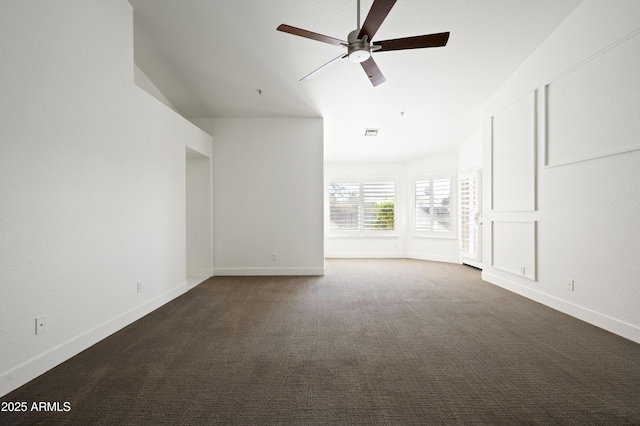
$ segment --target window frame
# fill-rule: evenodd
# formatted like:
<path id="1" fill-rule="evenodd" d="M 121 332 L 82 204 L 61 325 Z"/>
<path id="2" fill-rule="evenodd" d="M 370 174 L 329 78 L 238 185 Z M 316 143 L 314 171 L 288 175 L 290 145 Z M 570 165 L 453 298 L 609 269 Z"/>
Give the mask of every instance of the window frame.
<path id="1" fill-rule="evenodd" d="M 357 238 L 398 237 L 398 178 L 385 176 L 379 177 L 352 177 L 330 177 L 325 180 L 325 237 L 353 237 Z M 375 230 L 375 229 L 364 230 L 364 185 L 369 183 L 388 183 L 393 184 L 393 200 L 394 204 L 393 215 L 394 218 L 393 223 L 394 229 L 390 230 L 386 229 Z M 359 184 L 360 190 L 359 198 L 360 202 L 358 222 L 358 229 L 352 230 L 339 230 L 331 229 L 331 204 L 329 188 L 332 183 L 355 183 Z"/>
<path id="2" fill-rule="evenodd" d="M 411 197 L 411 237 L 446 239 L 457 239 L 457 222 L 458 218 L 457 203 L 457 197 L 456 174 L 454 170 L 448 172 L 436 173 L 417 176 L 411 179 L 411 185 L 410 189 Z M 448 232 L 436 231 L 433 228 L 433 216 L 430 216 L 431 228 L 428 230 L 416 228 L 417 215 L 416 212 L 417 207 L 416 198 L 416 186 L 418 182 L 430 181 L 432 186 L 434 180 L 440 179 L 449 179 L 450 201 L 449 200 L 450 218 L 450 228 Z M 429 207 L 433 209 L 433 198 L 431 198 Z"/>

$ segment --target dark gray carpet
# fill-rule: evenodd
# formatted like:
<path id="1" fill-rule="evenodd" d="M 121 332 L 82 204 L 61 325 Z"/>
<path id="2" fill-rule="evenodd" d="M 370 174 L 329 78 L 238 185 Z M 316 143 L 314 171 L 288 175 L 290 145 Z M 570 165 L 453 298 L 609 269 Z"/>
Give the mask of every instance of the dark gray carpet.
<path id="1" fill-rule="evenodd" d="M 570 424 L 583 425 L 640 424 L 640 345 L 634 343 L 481 281 L 479 271 L 464 266 L 412 260 L 328 260 L 326 277 L 216 277 L 8 395 L 2 401 L 69 401 L 70 412 L 13 414 L 1 413 L 0 423 L 139 424 L 361 424 L 365 425 L 442 424 Z"/>

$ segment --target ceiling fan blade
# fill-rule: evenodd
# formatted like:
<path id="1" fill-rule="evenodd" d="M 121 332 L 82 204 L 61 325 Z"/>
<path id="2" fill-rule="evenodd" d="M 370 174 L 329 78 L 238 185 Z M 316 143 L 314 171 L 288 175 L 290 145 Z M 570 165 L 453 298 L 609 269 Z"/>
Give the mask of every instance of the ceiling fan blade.
<path id="1" fill-rule="evenodd" d="M 375 0 L 366 18 L 358 37 L 360 40 L 365 35 L 367 35 L 370 42 L 396 2 L 396 0 Z"/>
<path id="2" fill-rule="evenodd" d="M 277 30 L 283 32 L 311 39 L 330 44 L 340 46 L 344 43 L 348 43 L 342 40 L 320 34 L 298 28 L 290 26 L 285 24 L 282 24 L 277 27 Z"/>
<path id="3" fill-rule="evenodd" d="M 399 50 L 420 48 L 439 47 L 445 46 L 448 41 L 450 33 L 448 32 L 441 33 L 395 39 L 375 42 L 377 43 L 374 44 L 382 47 L 376 52 Z"/>
<path id="4" fill-rule="evenodd" d="M 340 59 L 346 58 L 349 55 L 342 54 L 335 58 L 313 71 L 301 79 L 300 82 L 304 82 L 309 81 L 313 79 L 328 69 L 332 66 L 338 63 Z"/>
<path id="5" fill-rule="evenodd" d="M 369 59 L 361 63 L 361 65 L 368 77 L 374 87 L 385 82 L 386 79 L 375 62 L 371 56 Z"/>

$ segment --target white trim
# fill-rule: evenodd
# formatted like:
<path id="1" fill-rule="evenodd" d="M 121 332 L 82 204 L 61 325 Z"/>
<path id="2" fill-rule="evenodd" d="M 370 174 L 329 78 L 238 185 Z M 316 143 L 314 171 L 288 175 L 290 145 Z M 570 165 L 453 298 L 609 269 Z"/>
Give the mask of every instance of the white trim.
<path id="1" fill-rule="evenodd" d="M 51 349 L 5 372 L 0 375 L 0 396 L 3 396 L 32 380 L 90 347 L 148 314 L 183 294 L 191 288 L 185 282 L 172 289 L 149 300 Z"/>
<path id="2" fill-rule="evenodd" d="M 589 156 L 584 157 L 580 157 L 573 160 L 568 160 L 552 164 L 548 164 L 543 167 L 547 169 L 564 166 L 587 161 L 594 160 L 627 153 L 640 150 L 640 146 L 636 146 L 634 147 L 622 148 L 615 150 L 600 153 Z"/>
<path id="3" fill-rule="evenodd" d="M 427 234 L 423 235 L 417 234 L 412 234 L 408 236 L 411 238 L 433 239 L 443 239 L 454 240 L 458 238 L 454 235 L 455 236 L 449 235 L 443 235 L 431 234 L 427 235 Z M 420 232 L 415 230 L 412 232 Z M 427 232 L 431 232 L 429 231 L 424 231 Z"/>
<path id="4" fill-rule="evenodd" d="M 406 258 L 408 257 L 406 252 L 330 252 L 325 254 L 325 258 L 356 258 L 360 259 L 375 258 Z"/>
<path id="5" fill-rule="evenodd" d="M 449 256 L 436 254 L 418 253 L 413 253 L 408 253 L 408 258 L 412 259 L 432 261 L 460 264 L 460 260 L 459 256 Z"/>
<path id="6" fill-rule="evenodd" d="M 537 106 L 539 101 L 538 96 L 538 89 L 532 91 L 527 93 L 496 111 L 490 116 L 490 180 L 489 184 L 490 188 L 490 211 L 495 212 L 533 212 L 537 211 L 537 189 L 538 173 L 537 168 L 538 160 L 537 156 L 538 138 L 538 119 Z M 532 193 L 527 195 L 531 198 L 527 200 L 526 206 L 522 206 L 518 208 L 511 208 L 497 209 L 495 206 L 495 190 L 494 186 L 495 178 L 495 129 L 494 122 L 496 115 L 518 104 L 518 103 L 526 101 L 528 97 L 532 97 L 531 111 L 533 116 L 532 125 L 532 133 L 526 141 L 531 143 L 527 147 L 527 152 L 531 154 L 533 163 L 531 173 L 532 185 L 533 183 Z"/>
<path id="7" fill-rule="evenodd" d="M 567 76 L 601 56 L 637 36 L 640 35 L 640 29 L 637 29 L 600 50 L 584 60 L 567 69 L 551 79 L 543 86 L 540 92 L 544 97 L 542 100 L 542 112 L 541 116 L 544 121 L 543 126 L 544 132 L 543 139 L 544 149 L 543 168 L 546 169 L 565 166 L 573 164 L 627 153 L 640 150 L 640 145 L 631 146 L 610 150 L 603 151 L 589 155 L 583 156 L 578 156 L 572 159 L 561 161 L 551 164 L 549 157 L 548 118 L 548 89 L 551 84 Z"/>
<path id="8" fill-rule="evenodd" d="M 491 251 L 490 265 L 494 269 L 533 281 L 537 281 L 537 268 L 538 270 L 537 253 L 538 246 L 537 237 L 537 221 L 533 220 L 491 220 L 490 225 Z M 529 270 L 525 270 L 524 272 L 512 269 L 507 266 L 499 265 L 495 263 L 495 257 L 494 253 L 495 249 L 494 223 L 514 223 L 531 225 L 531 231 L 533 235 L 533 273 Z"/>
<path id="9" fill-rule="evenodd" d="M 325 275 L 325 267 L 280 267 L 276 268 L 268 267 L 247 267 L 233 268 L 217 267 L 214 272 L 214 276 L 320 276 Z"/>
<path id="10" fill-rule="evenodd" d="M 186 283 L 189 288 L 190 289 L 195 286 L 200 284 L 205 281 L 209 279 L 211 276 L 207 277 L 187 277 L 187 283 Z"/>
<path id="11" fill-rule="evenodd" d="M 560 73 L 546 82 L 545 87 L 557 80 L 567 75 L 580 68 L 586 64 L 592 61 L 605 53 L 622 44 L 636 36 L 640 34 L 640 28 L 637 29 L 622 37 L 618 40 L 612 43 L 580 62 Z"/>
<path id="12" fill-rule="evenodd" d="M 561 312 L 608 331 L 628 339 L 640 344 L 640 327 L 616 319 L 609 316 L 569 302 L 531 288 L 523 286 L 517 283 L 498 276 L 483 271 L 481 276 L 484 281 L 500 287 Z"/>
<path id="13" fill-rule="evenodd" d="M 491 265 L 493 269 L 519 277 L 526 279 L 530 281 L 535 282 L 537 281 L 535 276 L 534 275 L 526 274 L 522 274 L 522 272 L 504 267 L 499 266 Z"/>
<path id="14" fill-rule="evenodd" d="M 383 232 L 381 231 L 369 231 L 364 235 L 345 235 L 341 234 L 337 235 L 325 235 L 325 238 L 348 239 L 355 239 L 364 238 L 368 239 L 377 238 L 398 238 L 401 236 L 397 233 L 393 234 L 388 234 L 384 233 L 378 236 L 377 232 Z M 371 234 L 375 232 L 376 234 Z"/>
<path id="15" fill-rule="evenodd" d="M 482 172 L 483 166 L 482 164 L 475 166 L 462 170 L 460 170 L 459 175 L 460 176 L 464 175 L 465 174 L 469 174 L 477 171 Z"/>
<path id="16" fill-rule="evenodd" d="M 543 153 L 542 158 L 542 165 L 543 169 L 549 167 L 549 157 L 548 134 L 548 116 L 547 95 L 549 83 L 537 89 L 538 97 L 539 95 L 538 103 L 536 107 L 536 114 L 538 118 L 537 125 L 542 127 L 537 129 L 539 138 L 538 142 L 542 144 Z"/>
<path id="17" fill-rule="evenodd" d="M 341 258 L 346 259 L 350 258 L 357 259 L 410 259 L 432 261 L 460 264 L 460 258 L 456 256 L 448 256 L 436 254 L 431 254 L 412 252 L 406 253 L 408 252 L 334 252 L 330 253 L 326 253 L 325 258 Z"/>
<path id="18" fill-rule="evenodd" d="M 187 272 L 187 277 L 190 278 L 202 278 L 206 279 L 213 276 L 214 272 L 213 268 L 205 268 L 201 269 L 188 269 Z"/>

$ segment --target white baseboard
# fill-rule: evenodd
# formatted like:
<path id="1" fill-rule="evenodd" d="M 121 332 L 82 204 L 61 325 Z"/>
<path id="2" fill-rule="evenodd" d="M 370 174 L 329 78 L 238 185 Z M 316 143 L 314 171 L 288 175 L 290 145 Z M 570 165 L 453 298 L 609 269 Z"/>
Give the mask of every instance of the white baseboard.
<path id="1" fill-rule="evenodd" d="M 214 272 L 213 268 L 201 268 L 199 269 L 188 269 L 187 272 L 187 277 L 192 278 L 199 278 L 204 277 L 208 278 L 213 276 Z"/>
<path id="2" fill-rule="evenodd" d="M 0 375 L 0 396 L 3 396 L 23 385 L 109 336 L 148 314 L 184 293 L 191 288 L 184 283 L 123 313 L 47 351 Z"/>
<path id="3" fill-rule="evenodd" d="M 460 260 L 459 256 L 447 256 L 431 254 L 419 253 L 413 253 L 408 253 L 408 258 L 413 259 L 433 261 L 460 264 Z"/>
<path id="4" fill-rule="evenodd" d="M 289 268 L 285 267 L 276 268 L 260 267 L 234 268 L 216 267 L 214 271 L 214 276 L 320 276 L 325 274 L 324 267 L 293 267 Z"/>
<path id="5" fill-rule="evenodd" d="M 640 344 L 640 327 L 619 320 L 580 306 L 555 297 L 521 285 L 506 279 L 483 271 L 482 279 L 490 283 L 498 286 L 530 299 L 571 316 Z"/>
<path id="6" fill-rule="evenodd" d="M 330 252 L 325 254 L 325 258 L 356 258 L 360 259 L 375 258 L 407 258 L 407 252 Z"/>
<path id="7" fill-rule="evenodd" d="M 196 286 L 209 279 L 211 276 L 207 277 L 187 277 L 187 281 L 186 284 L 188 288 L 189 289 L 190 289 Z"/>
<path id="8" fill-rule="evenodd" d="M 447 256 L 431 254 L 407 252 L 330 252 L 325 254 L 325 258 L 348 258 L 361 259 L 392 258 L 400 259 L 404 258 L 443 262 L 460 264 L 460 258 L 457 256 Z"/>

